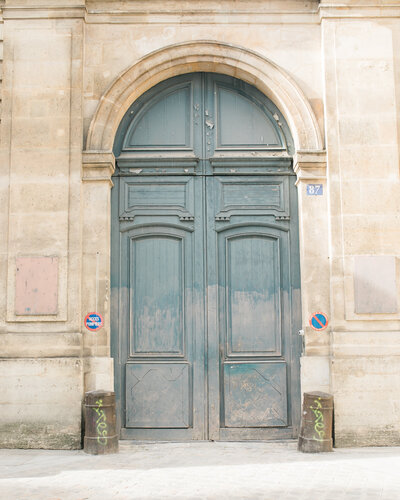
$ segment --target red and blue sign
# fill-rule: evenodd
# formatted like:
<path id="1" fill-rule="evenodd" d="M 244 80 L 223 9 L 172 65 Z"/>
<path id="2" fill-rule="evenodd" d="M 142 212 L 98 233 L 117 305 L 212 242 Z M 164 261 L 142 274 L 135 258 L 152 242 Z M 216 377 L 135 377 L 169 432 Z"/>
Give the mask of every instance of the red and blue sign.
<path id="1" fill-rule="evenodd" d="M 312 314 L 310 318 L 309 323 L 312 328 L 317 331 L 321 331 L 325 329 L 328 325 L 328 319 L 326 315 L 324 313 L 320 312 L 316 312 Z"/>
<path id="2" fill-rule="evenodd" d="M 92 312 L 87 314 L 84 320 L 85 327 L 90 331 L 94 332 L 97 331 L 103 327 L 104 323 L 103 316 L 102 318 L 101 314 L 94 312 Z"/>

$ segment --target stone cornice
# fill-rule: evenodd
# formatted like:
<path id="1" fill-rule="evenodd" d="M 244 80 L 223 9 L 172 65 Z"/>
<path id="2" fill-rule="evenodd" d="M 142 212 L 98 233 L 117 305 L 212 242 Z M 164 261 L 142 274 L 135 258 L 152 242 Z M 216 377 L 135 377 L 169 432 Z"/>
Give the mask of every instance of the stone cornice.
<path id="1" fill-rule="evenodd" d="M 232 2 L 228 0 L 220 0 L 217 8 L 214 0 L 203 0 L 199 2 L 178 2 L 174 0 L 132 0 L 128 2 L 115 2 L 111 5 L 104 1 L 88 0 L 87 5 L 87 11 L 86 22 L 92 23 L 171 24 L 216 24 L 221 23 L 248 24 L 267 24 L 276 23 L 299 24 L 318 23 L 318 0 L 312 0 L 306 4 L 293 0 L 286 0 L 272 4 L 261 0 L 247 1 L 245 7 L 239 2 L 234 3 L 236 8 L 232 8 Z"/>
<path id="2" fill-rule="evenodd" d="M 174 24 L 184 22 L 190 24 L 217 24 L 221 22 L 225 23 L 246 24 L 268 24 L 275 23 L 302 24 L 317 23 L 324 19 L 347 18 L 400 18 L 400 0 L 365 0 L 361 3 L 351 0 L 311 1 L 308 6 L 303 8 L 294 1 L 268 8 L 267 2 L 255 1 L 244 9 L 240 9 L 240 4 L 233 10 L 228 2 L 225 8 L 223 3 L 216 9 L 214 3 L 209 1 L 195 3 L 189 8 L 184 8 L 177 2 L 170 2 L 166 0 L 161 3 L 148 0 L 132 1 L 128 3 L 114 1 L 110 2 L 79 0 L 64 0 L 59 2 L 49 1 L 35 2 L 34 0 L 27 5 L 14 4 L 12 0 L 5 3 L 0 2 L 0 9 L 5 20 L 33 19 L 78 18 L 85 19 L 86 23 L 127 24 Z"/>
<path id="3" fill-rule="evenodd" d="M 322 180 L 326 179 L 326 151 L 322 150 L 318 151 L 297 151 L 293 158 L 293 169 L 297 176 L 296 185 L 300 182 L 307 182 L 311 180 Z"/>
<path id="4" fill-rule="evenodd" d="M 291 0 L 285 0 L 273 6 L 261 0 L 254 0 L 246 3 L 246 8 L 240 8 L 240 1 L 233 10 L 231 2 L 222 0 L 216 9 L 214 0 L 207 0 L 187 5 L 171 0 L 156 1 L 148 0 L 133 0 L 129 2 L 109 1 L 72 0 L 48 1 L 33 0 L 26 5 L 19 5 L 10 0 L 4 6 L 4 18 L 8 20 L 31 19 L 82 18 L 88 23 L 123 24 L 174 24 L 184 22 L 190 24 L 215 24 L 220 23 L 251 24 L 285 23 L 291 24 L 318 23 L 318 0 L 311 0 L 305 7 L 301 1 Z"/>
<path id="5" fill-rule="evenodd" d="M 129 0 L 128 2 L 123 0 L 86 0 L 86 5 L 88 12 L 102 14 L 147 14 L 187 14 L 191 13 L 196 14 L 203 14 L 218 13 L 222 15 L 233 14 L 243 15 L 248 14 L 304 14 L 317 12 L 320 0 L 309 0 L 305 2 L 302 0 L 249 0 L 243 1 L 221 0 L 217 3 L 213 0 L 201 0 L 200 2 L 177 0 Z"/>
<path id="6" fill-rule="evenodd" d="M 9 6 L 5 5 L 3 8 L 3 16 L 4 20 L 38 19 L 51 19 L 60 18 L 65 19 L 84 18 L 86 13 L 85 6 L 47 6 L 49 7 L 41 6 Z"/>
<path id="7" fill-rule="evenodd" d="M 111 178 L 115 170 L 115 158 L 113 153 L 108 151 L 84 151 L 82 154 L 82 181 L 87 182 L 109 182 L 112 187 L 113 184 Z"/>
<path id="8" fill-rule="evenodd" d="M 374 0 L 365 0 L 361 3 L 350 0 L 342 0 L 338 2 L 334 0 L 328 1 L 324 1 L 322 0 L 319 7 L 319 14 L 320 20 L 326 19 L 345 18 L 357 19 L 364 18 L 396 18 L 400 17 L 400 0 L 395 0 L 380 1 Z"/>
<path id="9" fill-rule="evenodd" d="M 184 24 L 193 25 L 205 25 L 226 24 L 247 25 L 290 24 L 295 25 L 314 24 L 318 25 L 320 21 L 318 12 L 308 13 L 301 12 L 295 13 L 279 13 L 233 12 L 214 11 L 206 12 L 170 12 L 148 13 L 142 12 L 133 14 L 129 12 L 121 13 L 111 13 L 89 12 L 85 17 L 86 24 L 140 24 L 155 25 L 159 24 L 178 25 Z"/>

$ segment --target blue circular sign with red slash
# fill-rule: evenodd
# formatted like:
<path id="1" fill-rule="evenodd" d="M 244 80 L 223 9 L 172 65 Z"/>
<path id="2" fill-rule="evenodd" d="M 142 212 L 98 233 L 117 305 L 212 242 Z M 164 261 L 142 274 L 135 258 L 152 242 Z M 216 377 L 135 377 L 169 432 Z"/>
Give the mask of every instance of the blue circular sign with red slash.
<path id="1" fill-rule="evenodd" d="M 326 315 L 324 313 L 320 312 L 314 312 L 310 318 L 309 323 L 312 328 L 317 331 L 320 331 L 325 329 L 328 325 L 328 319 Z"/>
<path id="2" fill-rule="evenodd" d="M 90 331 L 94 332 L 97 331 L 103 327 L 104 323 L 103 316 L 102 318 L 101 314 L 94 312 L 92 312 L 87 314 L 84 320 L 85 327 Z"/>

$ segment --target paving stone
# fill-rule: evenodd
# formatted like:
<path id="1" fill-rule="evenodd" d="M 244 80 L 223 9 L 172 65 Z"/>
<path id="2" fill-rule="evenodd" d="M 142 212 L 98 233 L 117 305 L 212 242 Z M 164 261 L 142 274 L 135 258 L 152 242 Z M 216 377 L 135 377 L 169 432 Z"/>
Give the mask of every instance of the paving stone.
<path id="1" fill-rule="evenodd" d="M 115 499 L 122 500 L 139 499 L 144 500 L 191 499 L 263 499 L 298 500 L 314 498 L 321 500 L 368 500 L 372 499 L 395 500 L 400 499 L 400 448 L 394 447 L 389 448 L 335 449 L 333 453 L 313 454 L 303 454 L 297 451 L 295 442 L 253 443 L 142 443 L 120 442 L 120 454 L 100 456 L 87 455 L 82 451 L 27 450 L 0 450 L 0 497 L 12 500 L 82 500 Z"/>

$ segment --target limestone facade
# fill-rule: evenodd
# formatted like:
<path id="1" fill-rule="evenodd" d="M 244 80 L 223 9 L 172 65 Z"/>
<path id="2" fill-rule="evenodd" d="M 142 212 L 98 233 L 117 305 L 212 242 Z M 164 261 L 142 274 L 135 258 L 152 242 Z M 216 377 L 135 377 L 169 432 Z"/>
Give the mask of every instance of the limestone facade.
<path id="1" fill-rule="evenodd" d="M 115 133 L 126 110 L 142 93 L 171 76 L 197 71 L 227 74 L 251 83 L 272 100 L 285 116 L 295 142 L 293 165 L 297 178 L 300 224 L 301 299 L 304 348 L 301 363 L 302 391 L 321 390 L 335 395 L 335 438 L 337 446 L 400 445 L 400 183 L 399 179 L 400 103 L 400 0 L 228 0 L 195 2 L 180 0 L 5 0 L 0 3 L 0 46 L 4 47 L 1 84 L 0 217 L 0 444 L 5 447 L 79 448 L 81 441 L 81 408 L 84 391 L 98 389 L 113 390 L 113 360 L 110 353 L 110 197 L 115 160 L 112 151 Z M 52 293 L 56 300 L 54 311 L 39 307 L 22 314 L 18 311 L 20 274 L 33 258 L 51 258 L 57 263 Z M 83 319 L 90 310 L 102 313 L 106 324 L 95 336 L 84 328 Z M 327 329 L 318 333 L 309 326 L 309 316 L 316 311 L 325 311 L 330 321 Z M 324 196 L 307 196 L 308 183 L 322 183 Z"/>

